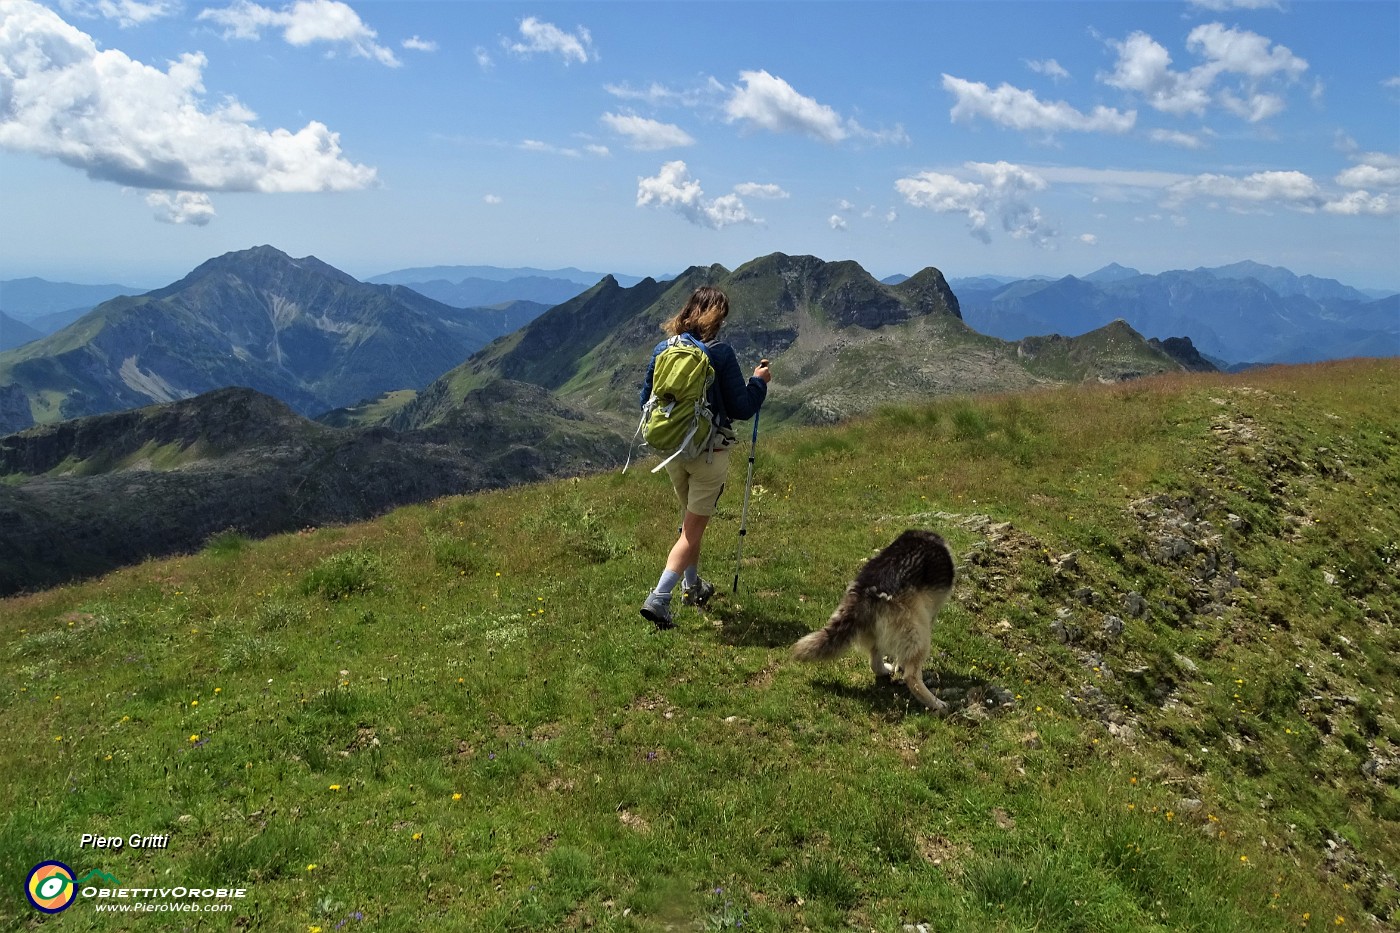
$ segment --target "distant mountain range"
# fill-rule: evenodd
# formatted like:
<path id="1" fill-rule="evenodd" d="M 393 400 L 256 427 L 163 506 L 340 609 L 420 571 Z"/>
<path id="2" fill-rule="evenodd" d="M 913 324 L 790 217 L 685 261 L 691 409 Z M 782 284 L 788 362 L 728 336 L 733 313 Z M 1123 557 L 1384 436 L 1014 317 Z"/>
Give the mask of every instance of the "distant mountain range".
<path id="1" fill-rule="evenodd" d="M 996 391 L 1092 379 L 1115 380 L 1203 365 L 1197 356 L 1185 362 L 1172 355 L 1191 344 L 1153 345 L 1121 321 L 1074 338 L 1050 337 L 1013 343 L 976 333 L 961 317 L 959 302 L 938 270 L 930 267 L 892 286 L 877 281 L 855 262 L 825 262 L 815 257 L 774 254 L 751 261 L 731 272 L 723 266 L 693 267 L 669 282 L 645 279 L 628 289 L 611 277 L 490 345 L 424 389 L 417 399 L 393 413 L 388 423 L 403 429 L 433 424 L 475 392 L 502 379 L 527 382 L 547 388 L 569 404 L 615 418 L 619 426 L 635 417 L 638 391 L 650 348 L 661 336 L 660 327 L 699 285 L 717 285 L 730 296 L 731 314 L 721 335 L 750 367 L 763 355 L 772 360 L 778 388 L 765 408 L 767 424 L 833 422 L 889 403 L 950 393 Z"/>
<path id="2" fill-rule="evenodd" d="M 0 311 L 0 351 L 17 347 L 42 337 L 45 333 Z"/>
<path id="3" fill-rule="evenodd" d="M 211 259 L 174 284 L 139 296 L 108 299 L 66 329 L 0 354 L 0 433 L 70 418 L 186 398 L 227 386 L 246 386 L 279 398 L 306 416 L 398 389 L 421 387 L 496 337 L 512 331 L 545 309 L 546 305 L 518 302 L 492 308 L 461 309 L 437 302 L 403 286 L 366 284 L 312 257 L 294 259 L 267 245 Z"/>
<path id="4" fill-rule="evenodd" d="M 572 267 L 553 270 L 483 266 L 436 266 L 406 269 L 371 277 L 367 282 L 404 285 L 436 300 L 459 307 L 486 306 L 509 300 L 524 300 L 551 305 L 562 303 L 603 279 L 606 274 L 587 272 Z M 641 282 L 639 277 L 615 274 L 613 278 L 626 286 Z"/>
<path id="5" fill-rule="evenodd" d="M 1002 280 L 993 276 L 953 281 L 967 322 L 978 331 L 1010 340 L 1048 332 L 1078 334 L 1121 318 L 1147 336 L 1160 337 L 1189 334 L 1198 350 L 1223 365 L 1254 363 L 1307 362 L 1355 356 L 1388 356 L 1400 354 L 1400 296 L 1379 297 L 1336 282 L 1248 261 L 1226 266 L 1147 275 L 1114 263 L 1081 278 Z"/>
<path id="6" fill-rule="evenodd" d="M 17 320 L 31 322 L 44 316 L 77 309 L 88 309 L 106 300 L 125 295 L 139 295 L 147 289 L 116 284 L 80 284 L 53 282 L 35 277 L 0 281 L 0 310 Z"/>

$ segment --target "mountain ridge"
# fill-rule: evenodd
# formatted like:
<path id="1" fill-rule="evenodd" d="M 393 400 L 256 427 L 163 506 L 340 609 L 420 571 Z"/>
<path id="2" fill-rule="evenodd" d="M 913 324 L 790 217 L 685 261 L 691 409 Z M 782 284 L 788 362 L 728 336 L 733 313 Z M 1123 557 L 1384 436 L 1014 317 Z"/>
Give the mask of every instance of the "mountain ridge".
<path id="1" fill-rule="evenodd" d="M 41 423 L 189 397 L 226 386 L 243 385 L 279 397 L 303 414 L 315 414 L 393 389 L 421 387 L 486 343 L 532 316 L 529 306 L 479 312 L 449 307 L 401 286 L 365 284 L 312 256 L 297 259 L 266 245 L 211 258 L 177 281 L 142 295 L 111 298 L 72 324 L 44 338 L 0 354 L 0 384 L 19 384 L 30 400 L 29 413 L 16 412 L 0 431 L 10 431 Z"/>

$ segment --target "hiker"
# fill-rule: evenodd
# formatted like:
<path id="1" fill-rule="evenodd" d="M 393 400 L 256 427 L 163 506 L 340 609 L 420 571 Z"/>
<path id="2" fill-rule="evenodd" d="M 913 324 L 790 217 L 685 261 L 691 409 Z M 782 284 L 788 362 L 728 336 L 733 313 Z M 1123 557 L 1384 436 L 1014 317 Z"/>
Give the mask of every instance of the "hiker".
<path id="1" fill-rule="evenodd" d="M 697 575 L 702 539 L 725 483 L 729 461 L 729 449 L 736 441 L 732 421 L 754 418 L 764 401 L 771 374 L 767 360 L 763 360 L 746 382 L 734 350 L 729 344 L 716 341 L 721 327 L 729 312 L 728 297 L 720 289 L 704 285 L 695 291 L 678 314 L 663 324 L 663 330 L 672 337 L 688 334 L 702 342 L 715 376 L 707 394 L 714 428 L 702 450 L 693 456 L 678 455 L 664 464 L 684 511 L 680 532 L 657 584 L 646 598 L 639 612 L 659 629 L 673 628 L 671 601 L 677 582 L 682 584 L 682 604 L 703 607 L 715 591 L 714 585 Z M 639 398 L 644 408 L 651 399 L 657 356 L 669 345 L 670 339 L 656 345 Z"/>

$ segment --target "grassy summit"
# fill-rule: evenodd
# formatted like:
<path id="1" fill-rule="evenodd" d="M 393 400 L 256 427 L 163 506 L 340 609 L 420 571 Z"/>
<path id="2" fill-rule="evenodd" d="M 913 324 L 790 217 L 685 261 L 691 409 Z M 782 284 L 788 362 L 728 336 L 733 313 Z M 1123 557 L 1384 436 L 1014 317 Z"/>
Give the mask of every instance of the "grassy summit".
<path id="1" fill-rule="evenodd" d="M 20 927 L 37 921 L 18 883 L 42 859 L 105 872 L 129 886 L 248 887 L 232 914 L 180 915 L 184 928 L 342 929 L 875 930 L 1327 930 L 1394 927 L 1400 914 L 1400 731 L 1395 704 L 1400 614 L 1400 362 L 1365 360 L 1222 375 L 1183 375 L 888 408 L 859 421 L 761 436 L 739 596 L 729 593 L 741 495 L 739 472 L 708 540 L 704 570 L 722 589 L 707 615 L 680 609 L 678 631 L 657 635 L 636 613 L 674 533 L 675 504 L 664 478 L 615 473 L 434 502 L 361 525 L 320 528 L 254 543 L 224 536 L 195 556 L 144 564 L 94 582 L 0 602 L 0 703 L 7 729 L 0 761 L 0 919 Z M 788 660 L 788 645 L 824 621 L 861 561 L 909 526 L 933 527 L 951 541 L 962 576 L 935 630 L 930 669 L 956 713 L 940 720 L 922 712 L 901 687 L 875 687 L 862 658 L 809 667 Z M 106 915 L 82 898 L 60 917 L 65 929 L 156 929 L 171 919 Z M 80 850 L 80 834 L 171 834 L 167 849 Z"/>

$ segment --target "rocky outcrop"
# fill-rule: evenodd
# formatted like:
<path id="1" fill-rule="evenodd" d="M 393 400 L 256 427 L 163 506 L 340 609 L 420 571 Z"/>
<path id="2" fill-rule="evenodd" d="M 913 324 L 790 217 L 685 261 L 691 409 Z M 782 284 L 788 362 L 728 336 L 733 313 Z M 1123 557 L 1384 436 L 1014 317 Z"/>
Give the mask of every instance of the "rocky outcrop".
<path id="1" fill-rule="evenodd" d="M 0 436 L 25 429 L 34 424 L 27 395 L 20 386 L 13 384 L 0 387 Z"/>

